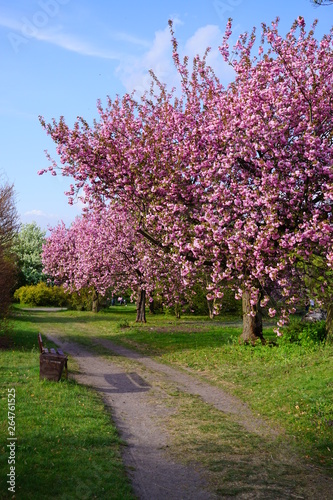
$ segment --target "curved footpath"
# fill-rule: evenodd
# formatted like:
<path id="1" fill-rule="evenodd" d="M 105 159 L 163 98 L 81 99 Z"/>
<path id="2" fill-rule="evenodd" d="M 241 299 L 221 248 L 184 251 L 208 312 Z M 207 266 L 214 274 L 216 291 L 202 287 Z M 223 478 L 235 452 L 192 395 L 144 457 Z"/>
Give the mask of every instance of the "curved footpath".
<path id="1" fill-rule="evenodd" d="M 163 404 L 160 389 L 162 385 L 169 384 L 172 389 L 200 396 L 202 400 L 223 412 L 239 417 L 239 424 L 244 426 L 247 431 L 270 439 L 274 446 L 274 440 L 278 433 L 274 431 L 262 420 L 257 418 L 246 405 L 236 398 L 190 374 L 160 363 L 136 352 L 107 340 L 94 339 L 93 344 L 102 346 L 112 354 L 131 360 L 130 370 L 116 360 L 111 361 L 95 354 L 78 344 L 64 340 L 57 334 L 45 333 L 47 337 L 75 359 L 79 366 L 80 374 L 75 377 L 78 382 L 92 387 L 102 393 L 105 404 L 111 408 L 113 418 L 122 438 L 127 444 L 123 452 L 123 459 L 132 483 L 135 494 L 141 500 L 207 500 L 221 497 L 209 490 L 209 485 L 205 478 L 205 470 L 199 466 L 188 466 L 178 462 L 168 452 L 169 436 L 157 421 L 171 414 L 173 410 Z M 304 465 L 303 486 L 299 492 L 273 485 L 281 490 L 281 496 L 274 496 L 275 500 L 291 498 L 325 500 L 332 498 L 333 480 L 322 475 L 310 466 Z M 266 491 L 258 491 L 258 496 L 240 494 L 239 498 L 271 498 L 269 486 Z M 137 365 L 140 375 L 132 369 Z"/>

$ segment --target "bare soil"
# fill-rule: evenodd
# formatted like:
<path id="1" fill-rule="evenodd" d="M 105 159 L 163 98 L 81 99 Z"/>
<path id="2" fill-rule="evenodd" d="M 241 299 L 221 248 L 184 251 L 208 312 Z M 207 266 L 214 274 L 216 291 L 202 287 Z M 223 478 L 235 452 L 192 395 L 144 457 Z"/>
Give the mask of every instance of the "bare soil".
<path id="1" fill-rule="evenodd" d="M 123 450 L 123 459 L 133 486 L 135 494 L 140 500 L 208 500 L 218 498 L 257 499 L 271 499 L 278 500 L 291 499 L 328 500 L 333 498 L 333 479 L 325 475 L 317 468 L 310 466 L 294 455 L 287 446 L 280 446 L 281 438 L 279 429 L 272 429 L 268 423 L 252 413 L 246 404 L 222 390 L 191 374 L 157 362 L 132 350 L 103 339 L 94 339 L 93 344 L 104 346 L 105 352 L 114 355 L 111 360 L 98 355 L 76 343 L 67 341 L 56 333 L 46 333 L 47 337 L 75 359 L 79 367 L 79 374 L 74 375 L 78 382 L 92 387 L 100 392 L 126 445 Z M 277 478 L 274 484 L 255 482 L 259 486 L 248 491 L 240 488 L 237 494 L 237 477 L 235 481 L 235 491 L 229 495 L 219 493 L 209 471 L 200 463 L 186 460 L 170 452 L 172 448 L 172 438 L 165 423 L 175 410 L 166 403 L 165 392 L 176 390 L 195 396 L 224 414 L 231 415 L 249 434 L 253 434 L 263 440 L 271 442 L 272 449 L 279 448 L 278 456 L 281 463 L 275 466 L 287 468 L 290 463 L 293 469 L 288 474 L 288 486 Z M 260 464 L 264 472 L 266 463 Z M 258 452 L 258 462 L 263 459 Z M 237 467 L 237 463 L 233 462 L 230 466 Z"/>

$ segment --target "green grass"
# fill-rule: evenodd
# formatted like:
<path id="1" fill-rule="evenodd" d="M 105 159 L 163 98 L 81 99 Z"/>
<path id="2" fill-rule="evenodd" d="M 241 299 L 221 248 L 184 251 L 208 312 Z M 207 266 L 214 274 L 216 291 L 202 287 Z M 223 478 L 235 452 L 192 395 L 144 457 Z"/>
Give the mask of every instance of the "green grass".
<path id="1" fill-rule="evenodd" d="M 213 324 L 200 332 L 171 332 L 162 332 L 155 328 L 133 326 L 130 333 L 126 332 L 121 340 L 140 346 L 143 351 L 152 350 L 165 362 L 189 368 L 249 403 L 255 413 L 268 418 L 284 429 L 293 440 L 300 453 L 309 460 L 327 466 L 333 473 L 333 346 L 317 346 L 306 348 L 299 345 L 275 346 L 249 346 L 239 345 L 237 341 L 241 332 L 240 328 L 217 326 Z M 266 328 L 266 338 L 273 338 L 273 328 Z"/>
<path id="2" fill-rule="evenodd" d="M 6 442 L 8 435 L 7 412 L 7 399 L 8 389 L 16 388 L 16 432 L 17 442 L 15 464 L 17 498 L 31 499 L 70 498 L 129 499 L 133 498 L 120 456 L 121 443 L 116 430 L 99 396 L 85 387 L 78 385 L 72 380 L 62 380 L 58 383 L 39 379 L 39 356 L 37 342 L 38 326 L 30 323 L 28 315 L 18 315 L 13 324 L 10 349 L 1 351 L 0 363 L 1 415 L 0 498 L 11 498 L 6 482 L 9 469 Z"/>
<path id="3" fill-rule="evenodd" d="M 69 498 L 131 498 L 119 457 L 119 440 L 98 397 L 84 388 L 64 380 L 58 384 L 38 381 L 37 331 L 53 332 L 90 347 L 97 354 L 104 354 L 128 371 L 134 371 L 144 378 L 147 373 L 139 363 L 113 355 L 100 346 L 92 347 L 92 338 L 109 339 L 155 357 L 158 361 L 190 369 L 198 376 L 238 396 L 251 406 L 255 415 L 259 415 L 281 431 L 280 438 L 274 439 L 249 433 L 240 425 L 241 419 L 220 412 L 197 397 L 179 391 L 176 385 L 158 382 L 156 388 L 150 392 L 153 405 L 155 397 L 170 409 L 170 416 L 160 418 L 161 429 L 165 428 L 172 437 L 166 452 L 185 463 L 199 462 L 208 472 L 210 484 L 217 493 L 222 496 L 255 495 L 262 499 L 288 498 L 289 491 L 307 492 L 309 473 L 297 456 L 332 476 L 333 411 L 332 346 L 305 348 L 295 344 L 287 346 L 245 346 L 237 344 L 241 329 L 238 318 L 216 318 L 213 322 L 206 318 L 190 316 L 177 320 L 171 315 L 148 316 L 148 324 L 142 325 L 135 324 L 135 307 L 112 307 L 98 314 L 72 311 L 56 312 L 25 312 L 16 307 L 16 330 L 13 349 L 4 353 L 8 358 L 0 363 L 6 375 L 4 389 L 14 375 L 18 389 L 18 434 L 22 440 L 18 452 L 18 481 L 26 498 L 46 498 L 45 489 L 50 480 L 56 483 L 55 496 Z M 31 469 L 41 481 L 41 491 L 35 490 Z M 116 474 L 125 493 L 117 491 L 111 472 Z M 272 324 L 267 324 L 265 337 L 274 338 Z M 6 456 L 1 459 L 2 469 L 7 467 Z M 109 457 L 114 455 L 115 465 L 111 467 Z M 73 449 L 78 450 L 78 460 L 73 458 Z M 316 479 L 312 476 L 312 485 L 322 484 Z M 71 373 L 75 367 L 70 359 L 69 368 Z M 61 496 L 68 488 L 69 496 Z M 112 483 L 111 493 L 106 489 Z M 69 407 L 74 411 L 66 415 Z M 49 431 L 45 432 L 43 422 Z"/>
<path id="4" fill-rule="evenodd" d="M 333 346 L 320 346 L 308 348 L 297 345 L 277 346 L 260 346 L 252 347 L 239 345 L 237 341 L 241 331 L 235 318 L 227 318 L 227 323 L 223 324 L 223 318 L 218 317 L 213 322 L 201 317 L 190 316 L 177 320 L 171 315 L 148 316 L 148 322 L 144 325 L 136 325 L 134 306 L 114 307 L 107 311 L 97 314 L 70 311 L 51 314 L 38 312 L 30 318 L 46 330 L 56 330 L 75 340 L 89 345 L 91 337 L 108 338 L 156 357 L 159 361 L 190 369 L 213 383 L 238 396 L 249 404 L 255 413 L 269 419 L 272 423 L 285 431 L 303 457 L 310 462 L 322 465 L 333 471 Z M 270 323 L 264 331 L 266 338 L 274 338 L 273 327 Z M 131 327 L 120 328 L 124 322 Z"/>
<path id="5" fill-rule="evenodd" d="M 197 397 L 179 394 L 173 404 L 177 409 L 170 418 L 169 431 L 174 437 L 172 451 L 177 458 L 187 457 L 187 462 L 199 461 L 209 472 L 210 483 L 222 498 L 240 495 L 240 498 L 255 498 L 269 500 L 275 500 L 279 498 L 289 498 L 288 493 L 296 489 L 301 494 L 305 487 L 304 471 L 297 460 L 281 440 L 275 440 L 248 432 L 237 421 L 233 416 L 222 413 L 212 406 L 205 404 Z"/>

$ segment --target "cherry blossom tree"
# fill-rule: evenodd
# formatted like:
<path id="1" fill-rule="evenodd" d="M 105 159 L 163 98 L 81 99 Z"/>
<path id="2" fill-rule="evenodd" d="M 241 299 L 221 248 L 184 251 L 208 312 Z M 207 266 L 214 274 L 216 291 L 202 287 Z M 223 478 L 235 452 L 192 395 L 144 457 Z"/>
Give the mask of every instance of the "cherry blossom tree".
<path id="1" fill-rule="evenodd" d="M 255 32 L 242 35 L 231 51 L 228 44 L 232 26 L 229 20 L 220 50 L 223 57 L 234 69 L 235 79 L 227 88 L 223 87 L 204 58 L 195 57 L 191 71 L 186 57 L 182 63 L 170 22 L 174 61 L 182 81 L 181 95 L 170 91 L 152 75 L 152 90 L 138 101 L 133 94 L 108 100 L 107 108 L 98 103 L 100 118 L 92 127 L 81 117 L 70 130 L 63 117 L 49 124 L 41 117 L 42 125 L 57 144 L 60 166 L 53 161 L 48 170 L 55 176 L 59 168 L 63 175 L 72 177 L 74 182 L 68 195 L 70 204 L 78 193 L 93 204 L 112 200 L 131 214 L 134 231 L 166 254 L 176 255 L 181 266 L 184 285 L 194 270 L 208 275 L 209 299 L 223 299 L 223 287 L 228 286 L 243 300 L 244 322 L 242 338 L 247 342 L 262 338 L 261 309 L 268 304 L 271 288 L 279 287 L 286 305 L 278 324 L 283 325 L 298 299 L 295 271 L 299 259 L 308 259 L 319 249 L 327 254 L 333 243 L 332 211 L 333 184 L 332 157 L 332 91 L 333 87 L 332 58 L 332 31 L 319 42 L 314 35 L 315 24 L 307 33 L 304 20 L 299 18 L 284 38 L 278 32 L 278 20 L 269 27 L 263 24 L 258 53 L 254 55 L 257 38 Z M 273 317 L 277 312 L 271 307 L 268 313 Z"/>
<path id="2" fill-rule="evenodd" d="M 145 309 L 146 299 L 152 299 L 154 291 L 158 288 L 168 303 L 172 302 L 178 294 L 178 301 L 180 300 L 182 287 L 179 265 L 162 251 L 158 251 L 148 243 L 142 235 L 138 235 L 134 229 L 130 214 L 121 209 L 119 205 L 113 204 L 107 207 L 102 207 L 98 210 L 88 210 L 83 217 L 78 217 L 68 229 L 63 223 L 52 229 L 51 234 L 43 248 L 43 258 L 44 271 L 61 283 L 70 291 L 78 291 L 87 287 L 93 289 L 93 300 L 97 305 L 98 293 L 104 296 L 110 288 L 115 294 L 120 293 L 129 288 L 133 290 L 137 300 L 137 321 L 146 322 Z"/>

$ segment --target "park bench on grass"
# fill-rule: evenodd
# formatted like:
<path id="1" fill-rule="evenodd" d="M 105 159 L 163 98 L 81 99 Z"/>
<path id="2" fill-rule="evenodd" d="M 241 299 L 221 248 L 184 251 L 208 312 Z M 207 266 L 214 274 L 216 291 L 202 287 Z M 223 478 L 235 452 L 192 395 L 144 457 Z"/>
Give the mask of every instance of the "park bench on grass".
<path id="1" fill-rule="evenodd" d="M 40 351 L 40 379 L 47 379 L 55 381 L 60 381 L 63 370 L 65 367 L 65 373 L 66 379 L 68 376 L 67 361 L 68 359 L 61 349 L 48 348 L 44 347 L 41 334 L 39 332 L 38 336 L 38 340 Z"/>

